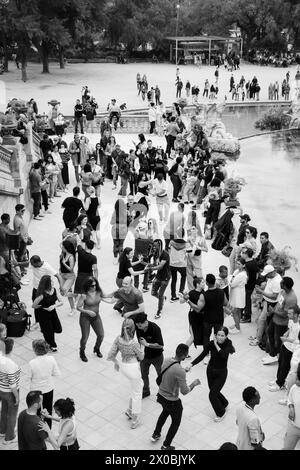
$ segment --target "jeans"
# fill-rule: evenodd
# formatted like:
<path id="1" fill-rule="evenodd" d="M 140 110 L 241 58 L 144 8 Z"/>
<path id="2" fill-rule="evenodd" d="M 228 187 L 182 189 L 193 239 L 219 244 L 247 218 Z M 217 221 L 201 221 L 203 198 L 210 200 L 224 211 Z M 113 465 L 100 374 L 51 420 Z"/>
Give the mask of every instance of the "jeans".
<path id="1" fill-rule="evenodd" d="M 44 210 L 47 211 L 49 206 L 48 200 L 49 198 L 48 199 L 48 194 L 46 190 L 44 189 L 45 190 L 41 190 L 42 205 L 44 206 Z"/>
<path id="2" fill-rule="evenodd" d="M 80 350 L 85 351 L 86 344 L 89 337 L 90 329 L 92 327 L 96 335 L 96 339 L 95 348 L 99 349 L 102 343 L 104 336 L 104 331 L 102 321 L 99 315 L 93 318 L 86 314 L 81 313 L 79 322 L 81 330 Z"/>
<path id="3" fill-rule="evenodd" d="M 164 281 L 159 280 L 155 278 L 152 284 L 152 286 L 151 295 L 158 298 L 158 312 L 161 312 L 163 308 L 164 302 L 164 294 L 166 289 L 169 282 L 169 279 Z"/>
<path id="4" fill-rule="evenodd" d="M 262 340 L 264 332 L 266 327 L 267 313 L 267 307 L 268 306 L 264 305 L 262 310 L 258 318 L 257 323 L 257 331 L 256 335 L 258 343 L 260 343 Z"/>
<path id="5" fill-rule="evenodd" d="M 276 382 L 279 387 L 282 387 L 285 383 L 285 381 L 289 373 L 290 369 L 290 364 L 292 356 L 293 353 L 290 351 L 282 344 L 279 357 L 278 364 L 277 377 Z"/>
<path id="6" fill-rule="evenodd" d="M 41 207 L 41 192 L 35 192 L 31 194 L 33 201 L 33 216 L 35 217 L 39 215 Z"/>
<path id="7" fill-rule="evenodd" d="M 131 387 L 130 398 L 131 410 L 133 415 L 140 415 L 141 411 L 142 393 L 143 384 L 141 376 L 141 371 L 138 362 L 127 363 L 123 362 L 120 365 L 120 370 L 123 375 L 128 379 Z"/>
<path id="8" fill-rule="evenodd" d="M 120 177 L 121 179 L 121 187 L 119 192 L 118 195 L 125 196 L 127 195 L 128 179 L 127 177 L 122 176 Z"/>
<path id="9" fill-rule="evenodd" d="M 203 329 L 203 347 L 205 347 L 209 342 L 212 329 L 214 329 L 214 334 L 216 335 L 218 330 L 222 327 L 222 323 L 212 324 L 205 321 L 204 320 Z"/>
<path id="10" fill-rule="evenodd" d="M 151 121 L 150 124 L 150 134 L 154 133 L 156 121 Z"/>
<path id="11" fill-rule="evenodd" d="M 186 278 L 186 267 L 176 267 L 170 266 L 171 276 L 172 276 L 171 285 L 171 295 L 172 297 L 176 297 L 176 290 L 177 276 L 177 272 L 179 272 L 181 276 L 179 292 L 183 293 L 185 288 Z"/>
<path id="12" fill-rule="evenodd" d="M 182 183 L 180 177 L 177 175 L 171 175 L 171 180 L 173 187 L 173 199 L 177 199 L 178 196 L 181 188 L 182 187 Z"/>
<path id="13" fill-rule="evenodd" d="M 78 133 L 78 124 L 80 124 L 81 132 L 81 134 L 84 134 L 83 119 L 83 117 L 75 117 L 74 120 L 75 129 L 75 133 Z"/>
<path id="14" fill-rule="evenodd" d="M 172 149 L 174 149 L 174 145 L 176 138 L 175 136 L 169 135 L 167 137 L 166 135 L 167 144 L 166 153 L 169 157 L 171 150 Z"/>
<path id="15" fill-rule="evenodd" d="M 280 337 L 287 331 L 288 327 L 287 325 L 278 325 L 273 322 L 273 320 L 271 320 L 269 325 L 267 329 L 267 335 L 269 344 L 270 352 L 270 356 L 275 357 L 280 351 L 280 350 L 282 343 Z"/>
<path id="16" fill-rule="evenodd" d="M 51 392 L 43 393 L 43 398 L 42 407 L 43 409 L 46 408 L 49 414 L 52 415 L 53 409 L 53 396 L 54 390 L 49 391 Z M 48 419 L 45 419 L 51 430 L 52 424 L 52 420 Z"/>
<path id="17" fill-rule="evenodd" d="M 300 438 L 300 428 L 295 426 L 292 422 L 288 421 L 288 423 L 286 433 L 284 439 L 284 445 L 283 450 L 294 450 Z"/>
<path id="18" fill-rule="evenodd" d="M 207 378 L 209 389 L 209 399 L 212 406 L 217 416 L 218 417 L 222 417 L 228 404 L 228 400 L 222 395 L 221 390 L 225 384 L 228 372 L 227 369 L 214 369 L 208 365 L 207 370 Z"/>
<path id="19" fill-rule="evenodd" d="M 157 398 L 158 403 L 162 404 L 163 410 L 161 414 L 158 419 L 155 430 L 154 429 L 154 434 L 160 434 L 163 426 L 170 415 L 172 422 L 165 439 L 163 443 L 164 446 L 171 446 L 172 441 L 176 434 L 180 425 L 183 411 L 182 403 L 180 399 L 173 401 L 168 400 L 163 397 L 158 393 Z"/>
<path id="20" fill-rule="evenodd" d="M 19 405 L 16 405 L 15 400 L 15 395 L 11 392 L 6 392 L 0 391 L 1 408 L 0 429 L 0 434 L 5 434 L 5 441 L 9 441 L 15 438 L 15 429 Z"/>
<path id="21" fill-rule="evenodd" d="M 152 364 L 155 368 L 158 376 L 161 372 L 161 368 L 163 363 L 163 354 L 160 355 L 160 356 L 152 358 L 144 358 L 140 363 L 141 372 L 143 383 L 144 383 L 143 388 L 143 392 L 150 392 L 149 381 L 149 369 L 151 365 Z"/>

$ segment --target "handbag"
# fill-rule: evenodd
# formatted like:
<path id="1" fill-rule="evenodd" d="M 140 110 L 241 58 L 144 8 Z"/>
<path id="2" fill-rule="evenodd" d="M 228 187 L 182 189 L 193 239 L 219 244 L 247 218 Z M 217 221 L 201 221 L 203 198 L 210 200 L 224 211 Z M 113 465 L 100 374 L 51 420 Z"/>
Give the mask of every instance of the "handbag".
<path id="1" fill-rule="evenodd" d="M 172 363 L 166 368 L 157 376 L 156 381 L 156 382 L 159 387 L 162 381 L 162 377 L 167 370 L 175 364 L 180 362 L 176 361 Z"/>
<path id="2" fill-rule="evenodd" d="M 232 253 L 233 247 L 229 245 L 228 245 L 224 247 L 221 251 L 222 254 L 227 257 L 230 257 L 231 253 Z"/>
<path id="3" fill-rule="evenodd" d="M 216 250 L 219 251 L 221 251 L 226 245 L 227 241 L 225 236 L 222 232 L 218 232 L 218 233 L 213 242 L 212 243 L 211 247 Z"/>

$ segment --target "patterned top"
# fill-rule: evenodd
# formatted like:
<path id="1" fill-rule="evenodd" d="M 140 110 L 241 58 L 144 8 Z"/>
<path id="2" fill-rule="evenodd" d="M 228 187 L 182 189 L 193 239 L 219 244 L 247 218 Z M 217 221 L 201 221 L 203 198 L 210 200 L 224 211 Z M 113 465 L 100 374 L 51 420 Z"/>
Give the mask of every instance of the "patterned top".
<path id="1" fill-rule="evenodd" d="M 128 342 L 119 336 L 115 340 L 108 354 L 107 360 L 114 360 L 120 350 L 122 358 L 122 362 L 129 362 L 132 358 L 136 358 L 138 361 L 142 361 L 144 357 L 144 352 L 141 348 L 139 344 L 136 340 L 132 340 Z"/>
<path id="2" fill-rule="evenodd" d="M 0 355 L 0 391 L 5 392 L 10 392 L 14 388 L 19 388 L 20 376 L 21 370 L 17 364 L 9 358 L 5 356 Z"/>

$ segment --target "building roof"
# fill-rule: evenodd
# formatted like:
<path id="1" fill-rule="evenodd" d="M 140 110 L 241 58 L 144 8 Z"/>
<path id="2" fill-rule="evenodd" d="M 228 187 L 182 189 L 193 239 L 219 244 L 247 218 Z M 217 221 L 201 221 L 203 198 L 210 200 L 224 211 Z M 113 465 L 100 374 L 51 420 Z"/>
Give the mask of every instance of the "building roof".
<path id="1" fill-rule="evenodd" d="M 166 37 L 166 39 L 173 41 L 177 41 L 175 40 L 182 42 L 182 41 L 189 42 L 196 42 L 213 40 L 214 41 L 225 41 L 235 39 L 240 39 L 238 38 L 227 37 L 215 36 L 190 36 L 182 37 L 176 36 L 178 37 Z"/>

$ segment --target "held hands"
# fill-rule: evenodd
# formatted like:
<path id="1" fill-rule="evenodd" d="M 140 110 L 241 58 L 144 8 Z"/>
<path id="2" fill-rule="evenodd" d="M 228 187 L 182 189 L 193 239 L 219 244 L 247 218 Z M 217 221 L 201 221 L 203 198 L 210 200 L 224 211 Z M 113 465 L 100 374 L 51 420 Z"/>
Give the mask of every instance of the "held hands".
<path id="1" fill-rule="evenodd" d="M 147 344 L 147 343 L 145 339 L 141 337 L 139 341 L 141 345 L 146 346 Z"/>
<path id="2" fill-rule="evenodd" d="M 197 386 L 201 384 L 201 383 L 200 379 L 196 379 L 192 382 L 193 386 Z"/>
<path id="3" fill-rule="evenodd" d="M 190 371 L 192 368 L 192 364 L 191 363 L 189 364 L 185 367 L 185 371 L 187 372 L 191 372 Z"/>
<path id="4" fill-rule="evenodd" d="M 40 431 L 42 430 L 46 432 L 48 435 L 51 431 L 48 424 L 46 422 L 40 421 L 38 424 L 39 429 Z"/>
<path id="5" fill-rule="evenodd" d="M 41 413 L 40 413 L 43 418 L 49 418 L 50 415 L 49 414 L 46 408 L 45 408 L 41 410 Z"/>

